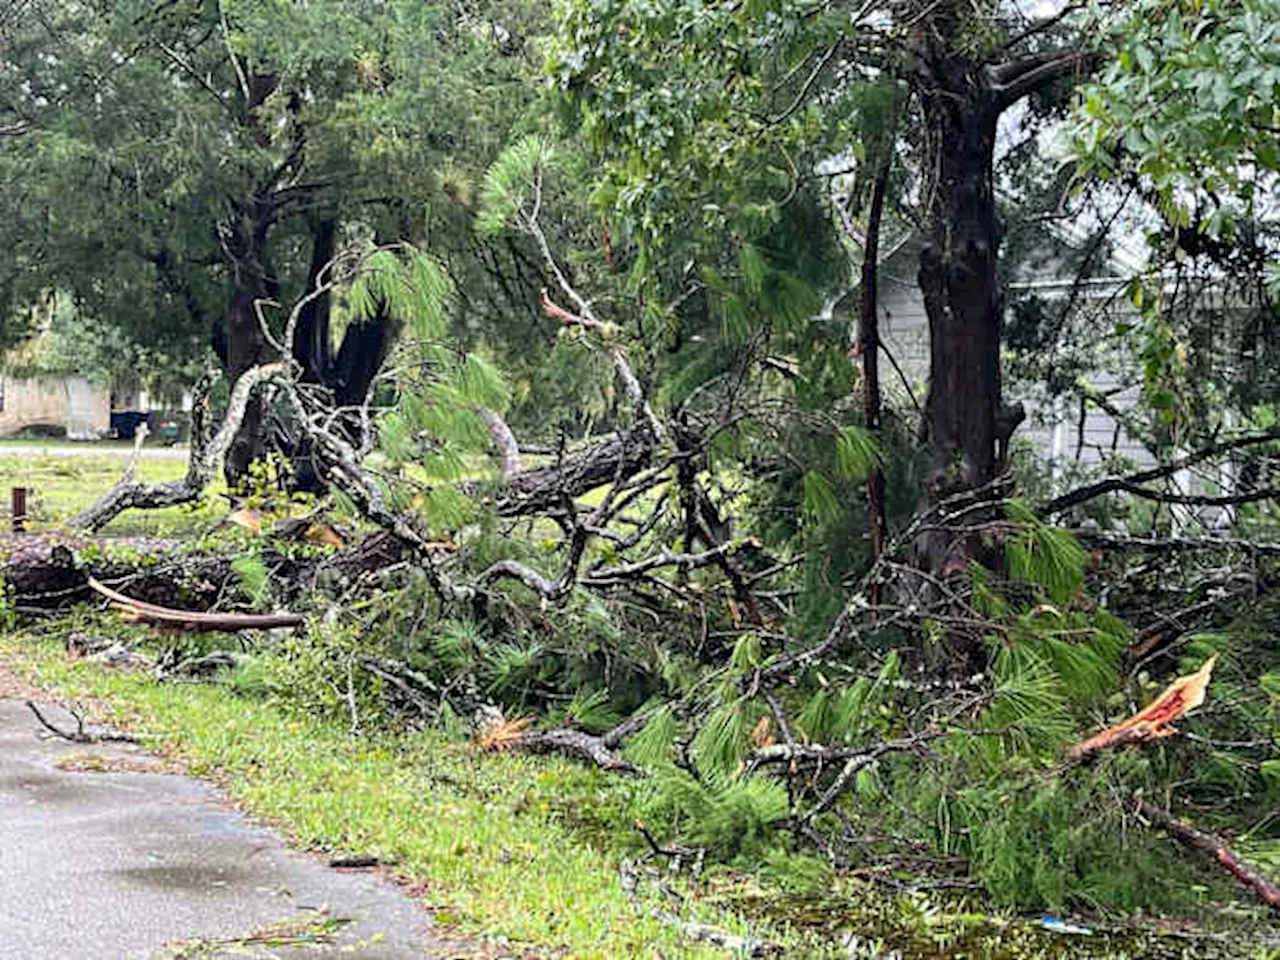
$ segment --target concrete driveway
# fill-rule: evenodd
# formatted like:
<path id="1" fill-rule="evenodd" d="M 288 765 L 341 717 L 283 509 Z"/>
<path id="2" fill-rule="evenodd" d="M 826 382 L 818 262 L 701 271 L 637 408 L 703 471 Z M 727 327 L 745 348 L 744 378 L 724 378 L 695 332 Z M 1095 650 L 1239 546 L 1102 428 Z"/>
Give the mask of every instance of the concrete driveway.
<path id="1" fill-rule="evenodd" d="M 274 834 L 253 825 L 222 803 L 216 789 L 202 781 L 158 772 L 147 754 L 134 746 L 81 745 L 40 738 L 36 720 L 21 701 L 0 699 L 0 958 L 8 960 L 100 960 L 173 957 L 358 957 L 373 960 L 459 956 L 465 950 L 431 939 L 421 907 L 390 884 L 368 873 L 335 871 L 316 859 L 288 850 Z M 325 929 L 340 927 L 328 943 L 302 945 L 300 941 Z M 46 716 L 65 718 L 55 707 Z"/>

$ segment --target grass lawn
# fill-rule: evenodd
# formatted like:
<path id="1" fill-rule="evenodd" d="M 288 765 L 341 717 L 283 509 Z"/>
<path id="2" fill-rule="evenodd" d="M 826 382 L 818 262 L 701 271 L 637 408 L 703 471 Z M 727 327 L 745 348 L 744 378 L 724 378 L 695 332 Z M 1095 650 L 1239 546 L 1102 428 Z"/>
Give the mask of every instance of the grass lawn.
<path id="1" fill-rule="evenodd" d="M 75 446 L 75 453 L 67 453 L 64 444 L 21 443 L 7 442 L 0 445 L 0 506 L 7 524 L 9 505 L 8 487 L 25 486 L 32 491 L 28 509 L 33 519 L 30 529 L 37 531 L 56 527 L 93 502 L 121 478 L 131 447 L 112 443 Z M 153 511 L 126 511 L 103 530 L 106 535 L 129 535 L 178 536 L 201 533 L 216 523 L 226 504 L 208 498 L 216 496 L 220 484 L 206 493 L 205 503 Z M 186 472 L 186 458 L 181 451 L 158 458 L 145 457 L 138 462 L 137 477 L 145 482 L 162 482 L 177 479 Z M 14 448 L 26 448 L 20 454 Z"/>
<path id="2" fill-rule="evenodd" d="M 679 940 L 670 927 L 637 913 L 621 888 L 618 870 L 621 854 L 608 835 L 624 837 L 629 828 L 616 820 L 625 784 L 605 774 L 552 758 L 489 754 L 431 732 L 355 738 L 339 725 L 287 714 L 260 696 L 242 696 L 226 685 L 159 684 L 145 673 L 124 673 L 65 659 L 56 629 L 43 633 L 0 633 L 0 667 L 59 698 L 91 701 L 96 717 L 153 737 L 156 749 L 182 762 L 191 773 L 216 779 L 246 812 L 277 827 L 296 844 L 308 849 L 372 854 L 397 863 L 399 872 L 425 889 L 425 897 L 439 924 L 458 933 L 504 937 L 520 945 L 566 950 L 573 957 L 724 957 L 724 952 Z M 721 912 L 698 910 L 717 923 L 742 927 Z"/>

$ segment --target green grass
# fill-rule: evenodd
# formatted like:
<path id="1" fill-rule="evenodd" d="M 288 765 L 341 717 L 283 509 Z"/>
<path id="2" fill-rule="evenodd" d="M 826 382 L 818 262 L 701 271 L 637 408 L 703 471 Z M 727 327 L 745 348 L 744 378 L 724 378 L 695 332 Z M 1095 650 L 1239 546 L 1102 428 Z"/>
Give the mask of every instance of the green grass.
<path id="1" fill-rule="evenodd" d="M 11 633 L 0 638 L 0 650 L 16 673 L 61 698 L 97 700 L 101 718 L 156 737 L 157 747 L 183 761 L 191 773 L 216 778 L 245 811 L 276 826 L 295 843 L 308 849 L 369 853 L 397 862 L 404 875 L 427 884 L 427 895 L 440 923 L 465 933 L 499 935 L 532 946 L 567 949 L 572 957 L 723 956 L 721 952 L 679 941 L 671 929 L 636 912 L 619 885 L 619 851 L 607 839 L 625 829 L 616 816 L 625 806 L 621 781 L 562 760 L 485 753 L 432 732 L 357 739 L 335 724 L 288 715 L 260 698 L 239 696 L 223 685 L 161 685 L 143 674 L 116 672 L 64 660 L 54 638 Z M 733 920 L 713 913 L 707 918 L 733 927 Z"/>
<path id="2" fill-rule="evenodd" d="M 60 455 L 56 445 L 27 444 L 43 451 L 48 448 L 48 455 L 5 455 L 15 444 L 0 445 L 0 484 L 6 523 L 8 508 L 8 486 L 25 486 L 33 491 L 27 508 L 33 519 L 30 529 L 36 531 L 55 528 L 91 504 L 121 478 L 127 458 L 119 455 Z M 129 511 L 114 520 L 103 532 L 108 535 L 178 536 L 203 532 L 216 522 L 216 512 L 226 505 L 208 499 L 216 493 L 215 488 L 207 491 L 204 505 L 182 506 L 150 511 Z M 144 459 L 138 462 L 137 478 L 146 482 L 162 482 L 179 479 L 186 471 L 186 458 Z"/>

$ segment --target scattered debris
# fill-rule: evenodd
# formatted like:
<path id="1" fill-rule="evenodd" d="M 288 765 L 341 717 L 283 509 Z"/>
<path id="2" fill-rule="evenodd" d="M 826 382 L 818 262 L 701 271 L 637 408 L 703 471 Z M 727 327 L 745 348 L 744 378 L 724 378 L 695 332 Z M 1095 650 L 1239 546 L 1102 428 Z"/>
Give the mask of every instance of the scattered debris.
<path id="1" fill-rule="evenodd" d="M 69 742 L 84 744 L 107 743 L 124 743 L 139 744 L 140 739 L 132 735 L 120 733 L 90 733 L 86 731 L 83 714 L 77 709 L 65 706 L 62 708 L 75 719 L 77 726 L 75 731 L 66 731 L 56 726 L 45 717 L 33 701 L 27 699 L 26 704 L 41 725 L 54 736 Z"/>
<path id="2" fill-rule="evenodd" d="M 708 925 L 683 919 L 678 914 L 655 906 L 645 910 L 643 902 L 638 892 L 640 873 L 638 865 L 625 858 L 620 865 L 620 874 L 623 891 L 638 911 L 645 912 L 667 925 L 674 927 L 686 938 L 710 944 L 730 952 L 737 956 L 758 957 L 780 954 L 782 950 L 777 944 L 727 932 Z"/>
<path id="3" fill-rule="evenodd" d="M 1091 936 L 1095 933 L 1091 928 L 1070 923 L 1048 914 L 1041 917 L 1039 924 L 1043 929 L 1055 933 L 1067 935 Z"/>
<path id="4" fill-rule="evenodd" d="M 114 757 L 97 754 L 74 754 L 59 758 L 54 764 L 56 768 L 65 772 L 82 773 L 164 773 L 163 765 L 151 759 L 141 759 L 133 757 Z"/>
<path id="5" fill-rule="evenodd" d="M 242 951 L 250 947 L 304 947 L 333 945 L 343 927 L 353 922 L 351 918 L 331 917 L 325 907 L 313 911 L 313 916 L 283 920 L 243 936 L 223 938 L 199 938 L 175 942 L 168 945 L 174 960 L 191 960 L 212 955 L 220 949 Z"/>
<path id="6" fill-rule="evenodd" d="M 362 869 L 388 865 L 391 861 L 386 861 L 374 855 L 368 854 L 359 854 L 347 856 L 336 856 L 329 859 L 328 864 L 331 868 L 346 869 Z"/>

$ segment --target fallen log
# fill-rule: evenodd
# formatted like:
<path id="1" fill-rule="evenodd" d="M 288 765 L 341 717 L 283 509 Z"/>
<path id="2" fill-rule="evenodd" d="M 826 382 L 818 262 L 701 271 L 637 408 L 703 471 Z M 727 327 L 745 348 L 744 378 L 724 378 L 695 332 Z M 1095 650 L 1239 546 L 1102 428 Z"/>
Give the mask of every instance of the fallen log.
<path id="1" fill-rule="evenodd" d="M 199 549 L 175 540 L 148 538 L 103 538 L 51 533 L 15 536 L 0 533 L 0 582 L 19 611 L 54 610 L 92 601 L 96 595 L 89 582 L 90 578 L 115 590 L 127 592 L 129 599 L 174 609 L 203 611 L 211 608 L 234 575 L 232 546 Z M 272 570 L 282 603 L 290 603 L 318 588 L 353 580 L 401 561 L 405 554 L 404 546 L 389 534 L 378 532 L 342 550 L 304 558 L 286 556 L 266 544 L 262 559 Z"/>
<path id="2" fill-rule="evenodd" d="M 1142 816 L 1166 830 L 1172 837 L 1193 848 L 1210 854 L 1236 879 L 1249 888 L 1274 910 L 1280 913 L 1280 886 L 1247 864 L 1218 837 L 1184 823 L 1162 808 L 1145 801 L 1140 801 L 1139 809 Z"/>
<path id="3" fill-rule="evenodd" d="M 211 552 L 193 552 L 178 541 L 154 538 L 101 538 L 51 533 L 38 535 L 0 535 L 0 577 L 10 600 L 20 610 L 53 610 L 91 601 L 95 596 L 88 582 L 90 577 L 117 587 L 126 585 L 130 593 L 149 602 L 211 607 L 222 585 L 231 574 L 231 557 Z"/>

